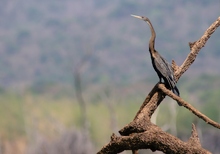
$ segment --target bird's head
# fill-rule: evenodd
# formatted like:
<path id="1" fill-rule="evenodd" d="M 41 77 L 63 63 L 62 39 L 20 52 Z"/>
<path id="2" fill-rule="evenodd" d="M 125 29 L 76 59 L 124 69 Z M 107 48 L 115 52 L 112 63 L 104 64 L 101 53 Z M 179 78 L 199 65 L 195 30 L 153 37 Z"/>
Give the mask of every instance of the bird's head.
<path id="1" fill-rule="evenodd" d="M 147 22 L 149 22 L 149 19 L 148 18 L 143 16 L 131 15 L 132 16 L 139 19 L 143 20 Z"/>

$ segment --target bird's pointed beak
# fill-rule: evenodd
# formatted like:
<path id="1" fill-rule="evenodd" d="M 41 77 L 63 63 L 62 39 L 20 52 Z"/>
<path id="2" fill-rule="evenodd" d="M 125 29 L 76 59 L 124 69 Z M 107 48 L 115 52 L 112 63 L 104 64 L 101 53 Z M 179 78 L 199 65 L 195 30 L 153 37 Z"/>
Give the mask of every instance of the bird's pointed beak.
<path id="1" fill-rule="evenodd" d="M 130 16 L 136 17 L 134 18 L 142 19 L 142 17 L 140 16 L 130 14 L 132 15 Z"/>

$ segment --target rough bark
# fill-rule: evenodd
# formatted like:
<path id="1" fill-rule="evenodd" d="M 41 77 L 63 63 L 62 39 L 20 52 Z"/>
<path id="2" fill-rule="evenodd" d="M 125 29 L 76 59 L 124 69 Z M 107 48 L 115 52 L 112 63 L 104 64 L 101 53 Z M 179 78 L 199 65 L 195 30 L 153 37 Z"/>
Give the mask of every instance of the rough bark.
<path id="1" fill-rule="evenodd" d="M 112 154 L 119 153 L 125 150 L 131 150 L 136 154 L 138 149 L 150 149 L 153 151 L 159 150 L 165 153 L 181 154 L 185 154 L 187 153 L 192 154 L 196 153 L 201 154 L 206 154 L 210 153 L 210 152 L 202 148 L 199 139 L 196 129 L 194 125 L 192 125 L 192 132 L 191 136 L 187 142 L 182 141 L 176 137 L 161 130 L 157 125 L 153 124 L 150 120 L 152 115 L 165 97 L 167 95 L 175 100 L 179 101 L 183 106 L 189 110 L 194 114 L 209 124 L 215 127 L 220 129 L 220 124 L 211 120 L 188 103 L 181 98 L 175 95 L 162 84 L 157 83 L 148 95 L 137 113 L 133 121 L 120 130 L 119 132 L 122 136 L 119 137 L 114 134 L 111 137 L 111 141 L 100 150 L 97 154 Z M 204 34 L 199 40 L 189 44 L 191 52 L 188 55 L 186 59 L 181 66 L 177 66 L 173 60 L 172 62 L 172 66 L 175 72 L 175 78 L 177 82 L 182 75 L 190 66 L 195 60 L 197 55 L 202 47 L 203 47 L 207 41 L 214 32 L 220 25 L 220 16 L 218 19 L 208 28 Z"/>

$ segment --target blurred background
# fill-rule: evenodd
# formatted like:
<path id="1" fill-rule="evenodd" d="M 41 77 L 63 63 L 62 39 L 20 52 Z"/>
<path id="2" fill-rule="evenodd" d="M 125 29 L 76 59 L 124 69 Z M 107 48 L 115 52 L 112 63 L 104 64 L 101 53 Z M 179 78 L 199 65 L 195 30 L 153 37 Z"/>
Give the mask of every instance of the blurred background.
<path id="1" fill-rule="evenodd" d="M 127 0 L 96 0 L 92 1 L 80 0 L 9 0 L 1 0 L 0 11 L 0 138 L 0 154 L 71 154 L 79 154 L 96 153 L 103 146 L 109 142 L 112 133 L 118 134 L 118 130 L 133 120 L 135 115 L 148 93 L 159 80 L 151 64 L 150 55 L 148 51 L 148 42 L 151 35 L 148 25 L 144 22 L 130 16 L 132 14 L 147 16 L 151 21 L 157 34 L 156 43 L 156 48 L 170 63 L 172 59 L 180 66 L 189 52 L 188 42 L 196 41 L 203 35 L 205 31 L 220 15 L 220 0 L 209 1 L 203 0 L 194 0 L 165 1 L 157 0 L 151 1 L 141 0 L 137 1 Z M 208 41 L 189 70 L 182 76 L 177 85 L 181 93 L 181 97 L 215 121 L 220 122 L 220 109 L 219 105 L 220 95 L 220 29 L 218 28 Z M 196 124 L 202 146 L 216 154 L 220 153 L 220 130 L 212 127 L 196 117 L 186 109 L 177 105 L 175 101 L 167 97 L 162 103 L 151 120 L 166 131 L 186 142 L 190 136 L 192 123 Z M 153 153 L 149 150 L 144 150 L 140 153 Z"/>

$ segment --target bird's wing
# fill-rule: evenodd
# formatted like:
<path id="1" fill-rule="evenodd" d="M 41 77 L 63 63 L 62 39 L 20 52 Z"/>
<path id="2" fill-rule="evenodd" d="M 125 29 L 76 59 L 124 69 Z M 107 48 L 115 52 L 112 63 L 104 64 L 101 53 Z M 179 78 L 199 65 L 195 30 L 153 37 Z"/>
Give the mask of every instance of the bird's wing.
<path id="1" fill-rule="evenodd" d="M 176 83 L 175 83 L 173 70 L 171 66 L 164 58 L 159 55 L 157 56 L 159 57 L 154 58 L 155 65 L 158 70 L 164 78 L 166 78 L 169 83 L 169 84 L 172 89 L 174 88 Z"/>
<path id="2" fill-rule="evenodd" d="M 169 68 L 168 66 L 168 62 L 163 58 L 159 55 L 158 56 L 154 58 L 155 65 L 159 72 L 161 72 L 161 73 L 164 77 L 168 77 L 171 73 L 172 75 L 172 73 Z"/>
<path id="3" fill-rule="evenodd" d="M 171 77 L 175 84 L 176 84 L 176 82 L 174 78 L 174 74 L 173 69 L 171 64 L 167 62 L 168 66 L 169 69 L 172 75 Z"/>

